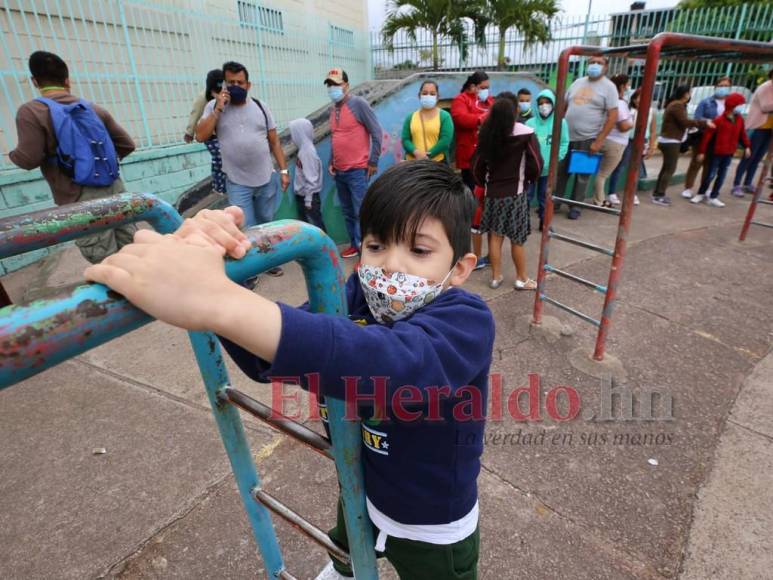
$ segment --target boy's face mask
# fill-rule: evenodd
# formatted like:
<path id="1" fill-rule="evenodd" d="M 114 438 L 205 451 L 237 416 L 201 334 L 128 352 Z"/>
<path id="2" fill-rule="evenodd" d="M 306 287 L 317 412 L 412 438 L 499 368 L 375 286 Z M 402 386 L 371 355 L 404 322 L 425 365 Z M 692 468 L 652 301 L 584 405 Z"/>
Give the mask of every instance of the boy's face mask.
<path id="1" fill-rule="evenodd" d="M 433 301 L 440 293 L 454 269 L 450 270 L 441 282 L 435 282 L 422 277 L 399 272 L 386 275 L 382 267 L 370 266 L 361 264 L 358 269 L 358 275 L 361 286 L 370 310 L 377 322 L 382 323 L 391 323 L 407 318 L 420 308 Z"/>

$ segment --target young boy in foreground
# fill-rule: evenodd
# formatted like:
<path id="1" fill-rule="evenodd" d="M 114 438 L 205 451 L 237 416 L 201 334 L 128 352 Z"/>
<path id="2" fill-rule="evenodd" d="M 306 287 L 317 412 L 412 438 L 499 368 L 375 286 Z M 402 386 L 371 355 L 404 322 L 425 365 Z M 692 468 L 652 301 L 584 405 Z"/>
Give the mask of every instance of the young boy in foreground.
<path id="1" fill-rule="evenodd" d="M 344 399 L 344 377 L 361 377 L 356 390 L 360 399 L 378 392 L 379 377 L 386 377 L 386 410 L 359 405 L 363 426 L 363 455 L 368 514 L 374 525 L 377 552 L 386 556 L 403 580 L 476 580 L 479 549 L 477 481 L 482 451 L 489 374 L 494 337 L 494 320 L 484 300 L 459 288 L 471 273 L 477 259 L 470 252 L 470 223 L 475 202 L 460 178 L 444 165 L 427 160 L 396 164 L 372 184 L 363 202 L 360 218 L 363 236 L 361 264 L 346 284 L 349 318 L 335 317 L 272 302 L 226 279 L 223 254 L 241 258 L 250 245 L 238 228 L 242 219 L 238 209 L 201 213 L 170 237 L 143 230 L 137 233 L 136 242 L 86 271 L 86 278 L 108 285 L 152 316 L 185 329 L 213 331 L 222 337 L 225 348 L 247 375 L 259 381 L 272 376 L 300 376 L 318 372 L 322 395 Z M 351 569 L 334 559 L 317 578 L 352 577 Z M 328 535 L 346 549 L 346 532 L 339 503 L 337 525 Z M 400 397 L 409 392 L 420 396 Z"/>

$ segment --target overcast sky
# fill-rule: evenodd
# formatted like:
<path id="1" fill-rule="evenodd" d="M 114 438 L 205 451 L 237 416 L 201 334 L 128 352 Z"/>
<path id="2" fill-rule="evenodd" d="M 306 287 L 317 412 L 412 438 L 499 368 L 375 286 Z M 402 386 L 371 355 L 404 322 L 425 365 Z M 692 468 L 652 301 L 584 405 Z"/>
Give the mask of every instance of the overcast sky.
<path id="1" fill-rule="evenodd" d="M 592 7 L 591 11 L 593 15 L 602 15 L 617 12 L 625 11 L 630 6 L 631 2 L 626 0 L 592 0 Z M 383 21 L 385 12 L 386 0 L 368 0 L 369 20 L 371 30 L 379 30 Z M 573 15 L 578 14 L 586 14 L 588 9 L 588 0 L 561 0 L 564 13 Z M 649 9 L 671 7 L 675 6 L 679 0 L 646 0 L 646 8 Z"/>

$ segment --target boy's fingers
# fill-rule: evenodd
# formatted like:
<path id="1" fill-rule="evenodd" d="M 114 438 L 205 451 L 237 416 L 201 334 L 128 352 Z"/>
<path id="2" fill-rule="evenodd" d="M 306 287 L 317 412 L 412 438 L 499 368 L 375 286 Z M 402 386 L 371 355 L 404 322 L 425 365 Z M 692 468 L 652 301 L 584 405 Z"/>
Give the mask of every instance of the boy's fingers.
<path id="1" fill-rule="evenodd" d="M 225 255 L 226 251 L 221 245 L 216 243 L 212 238 L 203 234 L 196 233 L 185 238 L 185 243 L 191 245 L 204 248 L 211 248 L 217 250 L 220 256 Z"/>
<path id="2" fill-rule="evenodd" d="M 234 219 L 234 222 L 237 227 L 241 227 L 244 222 L 244 212 L 240 207 L 236 206 L 228 206 L 223 211 Z"/>
<path id="3" fill-rule="evenodd" d="M 159 233 L 152 230 L 146 229 L 141 229 L 136 231 L 133 238 L 135 243 L 143 244 L 152 243 L 156 243 L 161 241 L 166 237 Z"/>
<path id="4" fill-rule="evenodd" d="M 120 293 L 125 294 L 131 283 L 131 275 L 125 270 L 113 265 L 103 263 L 89 266 L 84 272 L 84 277 L 90 281 L 103 284 Z"/>

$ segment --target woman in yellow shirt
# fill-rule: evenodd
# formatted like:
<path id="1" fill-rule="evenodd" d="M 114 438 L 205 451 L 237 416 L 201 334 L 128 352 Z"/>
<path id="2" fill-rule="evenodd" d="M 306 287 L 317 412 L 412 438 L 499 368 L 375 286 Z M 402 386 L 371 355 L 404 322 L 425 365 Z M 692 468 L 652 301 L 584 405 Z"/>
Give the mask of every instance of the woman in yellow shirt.
<path id="1" fill-rule="evenodd" d="M 449 149 L 454 135 L 453 122 L 451 116 L 448 112 L 438 107 L 438 85 L 433 81 L 426 81 L 421 84 L 419 95 L 421 108 L 408 115 L 405 120 L 402 133 L 402 142 L 406 159 L 429 159 L 448 162 Z"/>

